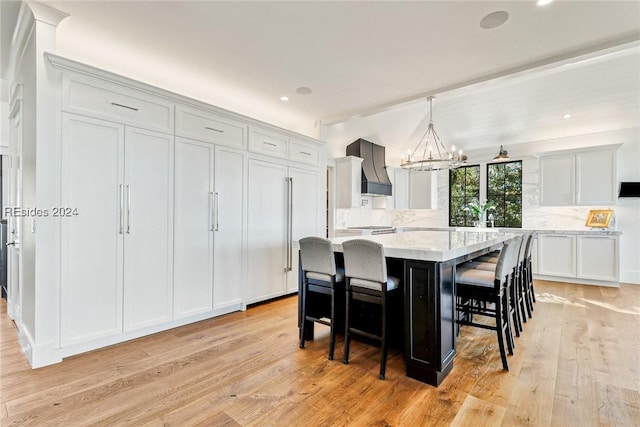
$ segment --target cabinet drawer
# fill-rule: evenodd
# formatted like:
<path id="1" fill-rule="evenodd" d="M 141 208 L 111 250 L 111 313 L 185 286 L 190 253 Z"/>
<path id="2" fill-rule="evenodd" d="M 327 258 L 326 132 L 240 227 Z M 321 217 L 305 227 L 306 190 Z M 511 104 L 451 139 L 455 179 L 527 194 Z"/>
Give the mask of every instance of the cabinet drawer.
<path id="1" fill-rule="evenodd" d="M 289 159 L 294 161 L 311 164 L 317 165 L 319 162 L 319 150 L 314 147 L 304 143 L 295 141 L 291 141 L 289 149 Z"/>
<path id="2" fill-rule="evenodd" d="M 176 108 L 176 134 L 180 136 L 213 143 L 226 145 L 243 149 L 246 145 L 246 127 L 243 123 L 205 111 L 178 105 Z"/>
<path id="3" fill-rule="evenodd" d="M 288 138 L 285 136 L 276 134 L 258 129 L 252 128 L 250 132 L 249 145 L 249 150 L 253 152 L 284 158 L 287 158 L 288 144 Z"/>
<path id="4" fill-rule="evenodd" d="M 80 114 L 92 116 L 135 126 L 173 133 L 173 103 L 166 100 L 121 86 L 105 82 L 74 76 L 65 76 L 63 80 L 63 98 L 62 106 L 63 110 Z"/>

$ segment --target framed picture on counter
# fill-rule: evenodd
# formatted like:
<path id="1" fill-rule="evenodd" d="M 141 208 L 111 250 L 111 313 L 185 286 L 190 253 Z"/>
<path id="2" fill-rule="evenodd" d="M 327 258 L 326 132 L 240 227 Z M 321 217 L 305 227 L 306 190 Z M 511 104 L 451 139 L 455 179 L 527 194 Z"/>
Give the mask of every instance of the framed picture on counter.
<path id="1" fill-rule="evenodd" d="M 610 209 L 606 209 L 602 210 L 590 210 L 586 223 L 586 227 L 608 228 L 612 215 L 613 211 Z"/>

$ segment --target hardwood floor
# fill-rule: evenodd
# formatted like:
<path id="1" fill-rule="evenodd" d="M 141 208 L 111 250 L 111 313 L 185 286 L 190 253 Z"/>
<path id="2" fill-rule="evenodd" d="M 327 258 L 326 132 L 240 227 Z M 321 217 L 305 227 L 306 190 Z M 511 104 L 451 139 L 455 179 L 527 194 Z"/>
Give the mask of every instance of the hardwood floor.
<path id="1" fill-rule="evenodd" d="M 0 423 L 9 426 L 27 425 L 66 426 L 84 425 L 205 426 L 418 426 L 450 425 L 461 426 L 525 425 L 546 426 L 640 426 L 640 286 L 624 285 L 619 289 L 537 281 L 534 318 L 525 324 L 522 336 L 516 340 L 515 356 L 509 357 L 510 372 L 503 372 L 494 332 L 463 326 L 454 368 L 440 387 L 435 388 L 405 377 L 401 353 L 390 350 L 385 381 L 378 380 L 379 348 L 353 340 L 350 365 L 341 364 L 342 338 L 338 337 L 335 361 L 327 361 L 328 328 L 316 325 L 316 340 L 299 349 L 295 296 L 228 315 L 66 359 L 63 363 L 31 371 L 19 348 L 13 323 L 8 319 L 4 299 L 0 316 Z"/>

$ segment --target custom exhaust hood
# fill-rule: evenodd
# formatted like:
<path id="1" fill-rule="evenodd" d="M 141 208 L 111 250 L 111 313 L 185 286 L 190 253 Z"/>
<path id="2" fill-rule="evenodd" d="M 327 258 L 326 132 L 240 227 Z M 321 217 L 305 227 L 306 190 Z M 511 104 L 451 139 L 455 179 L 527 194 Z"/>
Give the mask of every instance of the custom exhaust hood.
<path id="1" fill-rule="evenodd" d="M 362 165 L 361 182 L 361 193 L 367 195 L 383 195 L 388 196 L 392 195 L 392 186 L 386 170 L 385 159 L 385 147 L 373 143 L 363 139 L 358 139 L 346 147 L 346 155 L 359 157 L 363 159 Z"/>

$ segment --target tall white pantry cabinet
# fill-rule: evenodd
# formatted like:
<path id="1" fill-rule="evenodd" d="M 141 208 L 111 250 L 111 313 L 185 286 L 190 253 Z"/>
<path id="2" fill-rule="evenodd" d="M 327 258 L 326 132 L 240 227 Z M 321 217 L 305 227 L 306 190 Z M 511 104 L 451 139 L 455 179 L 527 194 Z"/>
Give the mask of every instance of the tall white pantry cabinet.
<path id="1" fill-rule="evenodd" d="M 27 322 L 17 322 L 23 348 L 34 368 L 61 361 L 64 357 L 245 308 L 248 304 L 297 291 L 297 255 L 293 241 L 307 235 L 323 235 L 325 228 L 326 161 L 324 143 L 98 69 L 47 53 L 44 60 L 52 78 L 47 83 L 58 87 L 57 110 L 52 112 L 60 132 L 50 141 L 58 146 L 57 175 L 58 205 L 73 208 L 77 214 L 55 219 L 34 219 L 31 231 L 38 243 L 36 222 L 57 221 L 59 234 L 50 255 L 59 261 L 59 275 L 48 315 L 53 338 L 42 346 L 37 342 L 38 326 L 26 329 Z M 26 305 L 37 307 L 35 298 Z"/>

